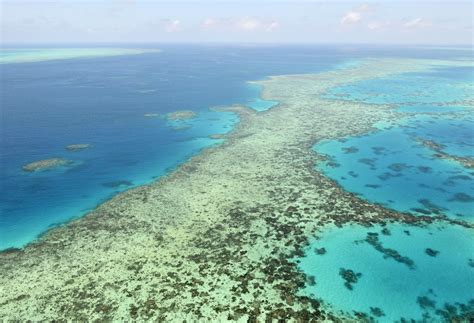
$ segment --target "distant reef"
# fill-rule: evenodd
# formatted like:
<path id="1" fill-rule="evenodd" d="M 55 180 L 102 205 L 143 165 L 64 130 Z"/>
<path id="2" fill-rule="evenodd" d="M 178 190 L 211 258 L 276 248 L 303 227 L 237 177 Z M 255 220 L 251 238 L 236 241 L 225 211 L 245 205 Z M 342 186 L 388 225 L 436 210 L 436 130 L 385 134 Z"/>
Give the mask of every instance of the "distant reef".
<path id="1" fill-rule="evenodd" d="M 34 172 L 51 169 L 62 166 L 71 165 L 72 161 L 60 158 L 52 158 L 50 159 L 45 159 L 32 162 L 23 166 L 22 169 L 25 171 L 30 172 Z"/>
<path id="2" fill-rule="evenodd" d="M 178 120 L 186 120 L 195 118 L 197 114 L 196 112 L 189 110 L 180 110 L 182 111 L 178 111 L 170 113 L 167 114 L 166 117 L 168 120 L 173 120 L 171 121 Z"/>
<path id="3" fill-rule="evenodd" d="M 79 151 L 90 148 L 92 146 L 89 144 L 73 144 L 66 146 L 66 150 L 71 151 Z"/>

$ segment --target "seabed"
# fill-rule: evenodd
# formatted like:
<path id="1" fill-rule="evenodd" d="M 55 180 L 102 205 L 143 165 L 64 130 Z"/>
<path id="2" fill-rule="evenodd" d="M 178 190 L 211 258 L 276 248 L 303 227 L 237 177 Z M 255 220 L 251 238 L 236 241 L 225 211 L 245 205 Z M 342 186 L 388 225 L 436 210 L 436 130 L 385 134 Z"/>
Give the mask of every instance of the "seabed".
<path id="1" fill-rule="evenodd" d="M 372 204 L 345 190 L 313 167 L 322 157 L 311 149 L 316 142 L 376 131 L 373 125 L 380 121 L 395 125 L 401 117 L 391 106 L 359 103 L 324 98 L 324 94 L 333 87 L 361 80 L 385 77 L 402 73 L 427 71 L 438 66 L 452 66 L 455 62 L 405 59 L 372 59 L 352 67 L 319 74 L 275 76 L 258 83 L 263 87 L 262 99 L 280 103 L 267 111 L 258 112 L 243 106 L 234 106 L 220 109 L 238 113 L 241 121 L 219 146 L 207 149 L 168 175 L 151 184 L 126 191 L 106 202 L 84 217 L 47 232 L 38 240 L 21 249 L 6 250 L 0 254 L 1 277 L 0 316 L 6 320 L 28 319 L 33 320 L 135 320 L 207 321 L 284 319 L 291 320 L 343 320 L 349 317 L 370 320 L 368 316 L 338 312 L 302 291 L 312 284 L 295 259 L 303 258 L 308 247 L 316 235 L 328 227 L 354 225 L 366 227 L 394 224 L 422 227 L 438 224 L 462 228 L 472 234 L 473 225 L 460 219 L 454 219 L 441 214 L 429 216 L 400 213 L 376 204 Z M 356 290 L 364 275 L 358 276 L 349 266 L 340 272 Z M 467 319 L 472 313 L 457 313 L 457 319 Z"/>

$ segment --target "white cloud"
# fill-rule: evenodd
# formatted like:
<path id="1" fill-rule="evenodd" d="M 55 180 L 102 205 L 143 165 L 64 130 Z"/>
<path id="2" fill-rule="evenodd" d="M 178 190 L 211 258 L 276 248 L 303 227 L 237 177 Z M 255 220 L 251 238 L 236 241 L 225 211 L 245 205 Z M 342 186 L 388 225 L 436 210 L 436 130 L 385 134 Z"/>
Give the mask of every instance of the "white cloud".
<path id="1" fill-rule="evenodd" d="M 210 18 L 206 18 L 202 23 L 202 26 L 205 28 L 212 28 L 218 25 L 219 25 L 220 21 L 217 19 L 209 17 Z"/>
<path id="2" fill-rule="evenodd" d="M 164 27 L 165 31 L 170 33 L 173 32 L 177 32 L 181 30 L 181 21 L 177 19 L 173 19 L 175 20 L 166 20 Z"/>
<path id="3" fill-rule="evenodd" d="M 201 27 L 205 29 L 211 29 L 215 30 L 222 29 L 231 29 L 248 32 L 255 31 L 260 31 L 271 32 L 279 28 L 280 25 L 278 21 L 251 17 L 243 17 L 241 18 L 207 18 L 201 22 Z"/>
<path id="4" fill-rule="evenodd" d="M 280 27 L 279 23 L 277 21 L 273 21 L 271 22 L 267 25 L 265 26 L 265 30 L 270 32 Z"/>
<path id="5" fill-rule="evenodd" d="M 348 25 L 357 23 L 361 21 L 362 17 L 362 15 L 361 14 L 357 12 L 352 11 L 350 12 L 349 12 L 345 15 L 342 17 L 341 22 L 342 25 Z"/>
<path id="6" fill-rule="evenodd" d="M 414 19 L 409 21 L 403 24 L 403 27 L 410 29 L 415 29 L 429 27 L 432 25 L 430 21 L 427 21 L 422 18 L 416 18 Z"/>
<path id="7" fill-rule="evenodd" d="M 367 28 L 370 30 L 375 30 L 373 31 L 385 29 L 387 27 L 391 24 L 389 21 L 372 21 L 374 22 L 370 22 L 367 24 Z"/>
<path id="8" fill-rule="evenodd" d="M 364 4 L 364 5 L 359 6 L 346 13 L 341 19 L 340 23 L 343 25 L 350 25 L 357 24 L 363 20 L 363 15 L 371 10 L 371 8 L 368 4 Z"/>
<path id="9" fill-rule="evenodd" d="M 250 18 L 246 17 L 247 18 L 238 19 L 235 23 L 235 27 L 239 29 L 247 31 L 251 31 L 256 30 L 262 28 L 262 24 L 260 20 L 254 18 Z"/>

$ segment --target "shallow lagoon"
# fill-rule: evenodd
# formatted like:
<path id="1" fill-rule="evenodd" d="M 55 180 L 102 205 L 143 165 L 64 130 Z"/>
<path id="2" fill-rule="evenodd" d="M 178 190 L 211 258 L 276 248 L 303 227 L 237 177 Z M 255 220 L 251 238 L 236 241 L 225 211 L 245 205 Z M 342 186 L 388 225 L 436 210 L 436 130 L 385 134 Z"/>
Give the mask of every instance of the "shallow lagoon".
<path id="1" fill-rule="evenodd" d="M 474 127 L 472 107 L 452 103 L 463 102 L 474 98 L 470 90 L 473 80 L 473 68 L 442 68 L 429 73 L 409 73 L 393 78 L 363 81 L 335 88 L 326 94 L 327 98 L 340 100 L 359 101 L 371 104 L 388 104 L 393 106 L 400 115 L 400 120 L 387 126 L 383 124 L 378 125 L 378 130 L 366 135 L 346 138 L 342 140 L 320 142 L 315 147 L 316 151 L 329 157 L 328 161 L 319 163 L 317 167 L 348 190 L 369 200 L 397 210 L 422 215 L 444 214 L 451 217 L 472 221 L 474 217 L 474 177 L 473 171 L 452 160 L 441 159 L 434 156 L 436 151 L 422 145 L 422 140 L 429 140 L 441 145 L 443 152 L 454 156 L 474 158 Z M 403 114 L 410 111 L 414 114 Z"/>
<path id="2" fill-rule="evenodd" d="M 454 161 L 441 159 L 433 156 L 434 151 L 424 146 L 416 140 L 413 132 L 416 132 L 416 137 L 423 136 L 430 132 L 431 127 L 441 128 L 445 122 L 435 123 L 430 123 L 431 118 L 423 118 L 400 126 L 375 132 L 369 135 L 352 137 L 339 141 L 328 141 L 322 142 L 315 146 L 317 152 L 330 156 L 329 161 L 321 162 L 318 166 L 326 174 L 340 183 L 344 188 L 365 198 L 397 210 L 410 212 L 422 215 L 426 214 L 433 215 L 440 213 L 455 218 L 459 218 L 470 221 L 474 220 L 474 179 L 473 172 Z M 453 151 L 456 147 L 465 152 L 469 151 L 462 141 L 467 139 L 463 135 L 455 136 L 455 130 L 464 129 L 458 125 L 463 125 L 472 129 L 472 124 L 468 121 L 456 120 L 447 122 L 447 127 L 453 130 L 452 135 L 449 139 Z M 426 135 L 426 139 L 434 139 Z M 452 143 L 457 137 L 459 141 Z M 447 138 L 443 143 L 448 144 Z"/>
<path id="3" fill-rule="evenodd" d="M 308 283 L 302 293 L 322 300 L 327 307 L 353 315 L 356 312 L 363 312 L 377 320 L 391 322 L 402 318 L 420 320 L 424 318 L 438 321 L 450 311 L 461 315 L 462 308 L 469 307 L 474 310 L 474 296 L 471 289 L 474 284 L 474 246 L 472 245 L 473 231 L 459 226 L 431 225 L 425 228 L 409 226 L 402 224 L 389 224 L 386 228 L 379 226 L 368 228 L 358 225 L 350 225 L 342 228 L 328 227 L 309 246 L 304 257 L 300 259 L 299 267 L 309 276 Z M 341 268 L 354 273 L 356 282 L 347 285 L 341 274 Z M 390 257 L 394 250 L 398 253 L 398 258 Z"/>

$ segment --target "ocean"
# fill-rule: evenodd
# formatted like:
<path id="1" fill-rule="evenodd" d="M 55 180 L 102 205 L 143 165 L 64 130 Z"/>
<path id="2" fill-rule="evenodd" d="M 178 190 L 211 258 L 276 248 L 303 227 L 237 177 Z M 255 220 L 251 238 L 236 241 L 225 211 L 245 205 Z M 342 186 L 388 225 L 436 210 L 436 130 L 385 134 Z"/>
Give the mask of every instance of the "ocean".
<path id="1" fill-rule="evenodd" d="M 243 104 L 261 113 L 279 104 L 261 98 L 261 88 L 248 82 L 274 75 L 323 72 L 355 66 L 367 58 L 390 57 L 465 60 L 472 56 L 472 51 L 428 48 L 342 46 L 272 46 L 162 45 L 159 51 L 139 54 L 61 59 L 26 62 L 11 57 L 17 53 L 43 57 L 50 48 L 9 50 L 7 62 L 0 60 L 1 84 L 1 143 L 0 249 L 23 247 L 49 229 L 86 214 L 102 202 L 121 192 L 159 179 L 202 150 L 223 143 L 219 135 L 229 133 L 240 120 L 235 113 L 213 111 L 213 107 Z M 410 73 L 386 79 L 367 80 L 337 87 L 325 94 L 325 98 L 390 106 L 398 116 L 390 123 L 378 123 L 371 133 L 315 143 L 314 151 L 328 159 L 315 165 L 315 169 L 337 182 L 343 188 L 368 201 L 417 216 L 440 216 L 469 223 L 474 220 L 474 172 L 467 162 L 474 157 L 473 68 L 445 67 L 426 73 Z M 438 319 L 471 310 L 474 304 L 469 287 L 473 284 L 474 253 L 472 229 L 444 223 L 420 227 L 397 223 L 369 228 L 354 224 L 340 228 L 328 226 L 311 241 L 304 256 L 295 259 L 301 271 L 312 280 L 299 292 L 314 298 L 336 313 L 367 315 L 380 321 Z M 21 168 L 28 163 L 49 158 L 60 158 L 70 161 L 65 165 L 50 170 L 27 172 Z M 182 110 L 196 112 L 195 118 L 173 121 L 166 118 L 167 114 Z M 67 145 L 88 143 L 88 149 L 68 150 Z"/>

